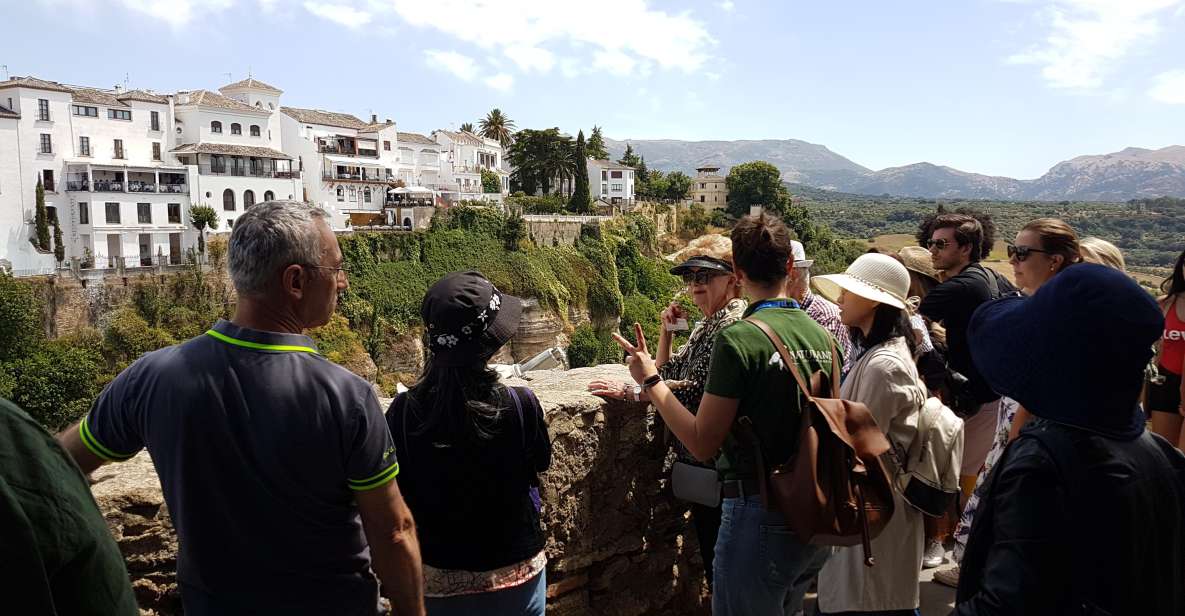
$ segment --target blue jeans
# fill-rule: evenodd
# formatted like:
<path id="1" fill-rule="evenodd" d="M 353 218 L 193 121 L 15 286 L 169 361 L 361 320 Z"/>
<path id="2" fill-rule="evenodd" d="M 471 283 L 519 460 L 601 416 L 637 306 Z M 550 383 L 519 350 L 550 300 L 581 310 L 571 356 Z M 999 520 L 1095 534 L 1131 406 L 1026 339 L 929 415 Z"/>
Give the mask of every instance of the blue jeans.
<path id="1" fill-rule="evenodd" d="M 911 610 L 900 610 L 873 612 L 853 612 L 831 613 L 825 613 L 820 610 L 816 612 L 816 616 L 920 616 L 920 609 L 916 608 Z"/>
<path id="2" fill-rule="evenodd" d="M 802 608 L 803 598 L 811 580 L 823 566 L 830 553 L 827 548 L 802 543 L 786 526 L 780 513 L 765 510 L 758 495 L 723 500 L 721 525 L 715 551 L 712 609 L 713 616 L 791 616 Z"/>
<path id="3" fill-rule="evenodd" d="M 544 570 L 530 580 L 518 586 L 492 592 L 439 598 L 425 598 L 427 616 L 460 616 L 480 614 L 494 616 L 544 616 L 546 606 L 546 574 Z"/>

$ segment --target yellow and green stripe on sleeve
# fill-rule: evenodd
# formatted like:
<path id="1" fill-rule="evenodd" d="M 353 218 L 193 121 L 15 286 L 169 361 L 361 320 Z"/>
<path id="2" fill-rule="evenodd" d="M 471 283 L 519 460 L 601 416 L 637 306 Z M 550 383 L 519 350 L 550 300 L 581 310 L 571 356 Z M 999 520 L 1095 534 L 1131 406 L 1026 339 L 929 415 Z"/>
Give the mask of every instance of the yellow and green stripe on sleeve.
<path id="1" fill-rule="evenodd" d="M 89 415 L 83 418 L 79 425 L 79 429 L 80 437 L 84 445 L 94 454 L 101 459 L 110 462 L 120 462 L 128 460 L 135 456 L 135 453 L 127 454 L 119 453 L 112 450 L 103 445 L 93 434 L 90 429 L 88 423 Z"/>
<path id="2" fill-rule="evenodd" d="M 397 461 L 392 463 L 387 467 L 376 474 L 364 479 L 347 479 L 348 486 L 351 490 L 358 491 L 364 491 L 373 489 L 381 486 L 389 482 L 395 478 L 399 471 L 399 465 Z"/>

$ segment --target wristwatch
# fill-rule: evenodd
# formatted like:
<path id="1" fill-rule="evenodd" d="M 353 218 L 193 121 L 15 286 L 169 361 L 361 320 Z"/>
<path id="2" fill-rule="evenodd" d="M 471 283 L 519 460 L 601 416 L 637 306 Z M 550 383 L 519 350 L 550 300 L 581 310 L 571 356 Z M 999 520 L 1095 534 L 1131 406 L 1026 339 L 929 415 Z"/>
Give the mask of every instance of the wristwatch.
<path id="1" fill-rule="evenodd" d="M 635 384 L 629 390 L 632 394 L 632 399 L 636 402 L 641 401 L 641 394 L 643 390 L 643 386 Z"/>
<path id="2" fill-rule="evenodd" d="M 663 381 L 661 375 L 657 373 L 645 379 L 643 383 L 639 386 L 643 390 L 648 389 Z"/>

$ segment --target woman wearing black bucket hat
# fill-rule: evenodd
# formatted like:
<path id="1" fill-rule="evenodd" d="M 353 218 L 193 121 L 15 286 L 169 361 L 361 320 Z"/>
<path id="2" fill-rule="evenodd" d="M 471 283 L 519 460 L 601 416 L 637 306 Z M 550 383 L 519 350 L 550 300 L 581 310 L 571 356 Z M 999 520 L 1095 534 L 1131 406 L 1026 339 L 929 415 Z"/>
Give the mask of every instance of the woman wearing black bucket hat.
<path id="1" fill-rule="evenodd" d="M 544 539 L 540 522 L 537 474 L 550 466 L 551 446 L 539 403 L 528 387 L 505 388 L 486 363 L 516 333 L 521 313 L 521 300 L 502 293 L 478 271 L 446 275 L 429 289 L 420 308 L 430 355 L 420 380 L 392 403 L 386 418 L 402 463 L 398 482 L 415 517 L 422 551 L 427 612 L 431 615 L 474 614 L 544 614 L 546 600 Z"/>

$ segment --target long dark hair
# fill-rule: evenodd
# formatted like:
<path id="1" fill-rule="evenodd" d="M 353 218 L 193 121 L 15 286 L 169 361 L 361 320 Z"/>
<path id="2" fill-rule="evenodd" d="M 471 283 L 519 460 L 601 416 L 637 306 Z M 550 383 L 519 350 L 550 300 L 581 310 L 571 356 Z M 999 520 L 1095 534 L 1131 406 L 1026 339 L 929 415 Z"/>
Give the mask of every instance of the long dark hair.
<path id="1" fill-rule="evenodd" d="M 1175 297 L 1185 292 L 1185 251 L 1183 251 L 1177 260 L 1171 275 L 1163 281 L 1160 287 L 1161 291 L 1168 297 Z"/>
<path id="2" fill-rule="evenodd" d="M 488 440 L 497 433 L 496 428 L 503 411 L 498 373 L 486 366 L 484 361 L 468 366 L 441 366 L 429 359 L 424 372 L 418 381 L 409 389 L 407 410 L 420 426 L 410 431 L 416 435 L 430 434 L 447 438 L 472 438 Z"/>
<path id="3" fill-rule="evenodd" d="M 905 310 L 882 303 L 875 308 L 872 326 L 866 338 L 862 330 L 856 327 L 849 327 L 853 342 L 866 351 L 892 338 L 899 336 L 904 337 L 909 349 L 911 356 L 915 353 L 917 343 L 913 329 L 909 321 L 909 317 Z"/>

